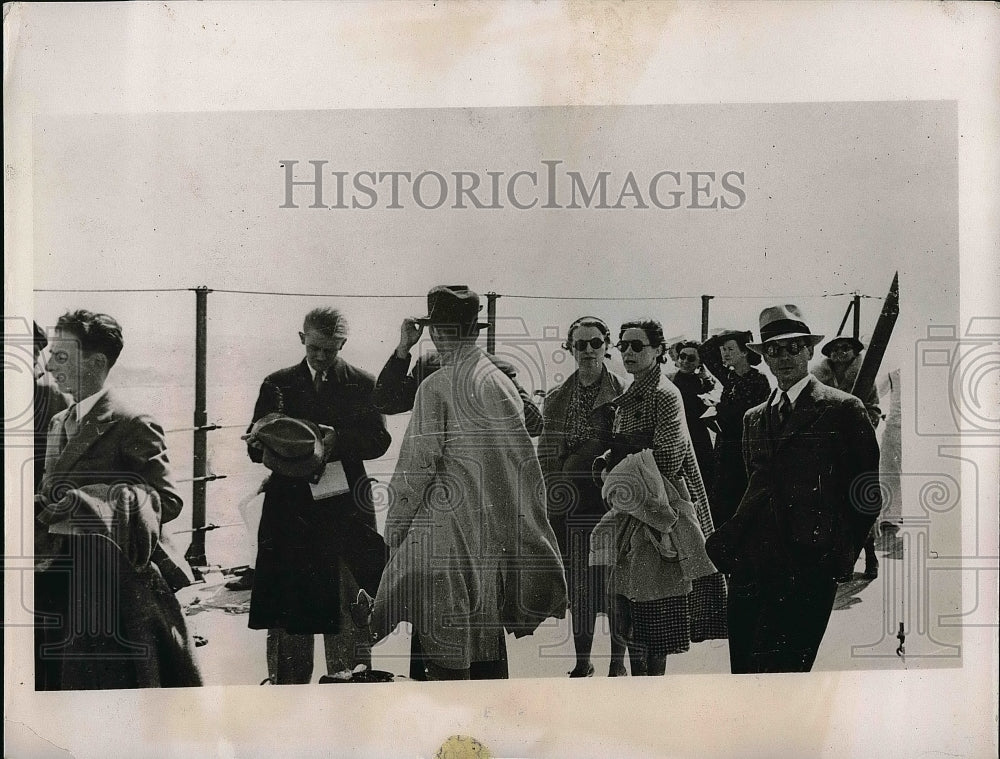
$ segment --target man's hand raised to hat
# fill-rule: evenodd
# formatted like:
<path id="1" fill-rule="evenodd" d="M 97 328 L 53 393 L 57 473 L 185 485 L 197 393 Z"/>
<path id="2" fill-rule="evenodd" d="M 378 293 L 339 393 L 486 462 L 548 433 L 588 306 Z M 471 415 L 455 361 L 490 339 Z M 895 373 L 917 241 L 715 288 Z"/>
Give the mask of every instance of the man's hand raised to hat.
<path id="1" fill-rule="evenodd" d="M 396 355 L 400 358 L 408 358 L 411 349 L 419 340 L 423 331 L 423 326 L 418 319 L 412 317 L 408 317 L 403 320 L 400 329 L 400 341 L 396 348 Z"/>
<path id="2" fill-rule="evenodd" d="M 322 424 L 317 424 L 317 426 L 323 434 L 322 440 L 327 461 L 330 459 L 330 454 L 335 448 L 338 437 L 337 432 L 333 427 Z"/>

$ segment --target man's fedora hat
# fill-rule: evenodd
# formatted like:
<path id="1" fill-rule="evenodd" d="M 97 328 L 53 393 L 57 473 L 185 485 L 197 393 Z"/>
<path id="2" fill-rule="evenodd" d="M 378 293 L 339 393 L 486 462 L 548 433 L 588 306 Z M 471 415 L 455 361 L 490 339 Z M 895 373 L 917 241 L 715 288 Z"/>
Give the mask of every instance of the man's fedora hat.
<path id="1" fill-rule="evenodd" d="M 853 349 L 855 353 L 860 353 L 865 349 L 865 345 L 860 340 L 850 336 L 838 336 L 827 342 L 821 349 L 822 354 L 829 357 L 834 347 L 841 344 L 846 343 Z"/>
<path id="2" fill-rule="evenodd" d="M 481 308 L 479 295 L 464 285 L 443 285 L 432 288 L 427 294 L 428 314 L 416 320 L 423 325 L 468 325 L 475 324 L 480 328 L 488 328 L 488 322 L 479 321 L 478 315 Z"/>
<path id="3" fill-rule="evenodd" d="M 787 304 L 769 307 L 762 310 L 759 319 L 761 341 L 757 343 L 748 343 L 748 347 L 758 353 L 762 353 L 764 344 L 777 340 L 796 338 L 803 338 L 809 345 L 814 346 L 823 340 L 823 335 L 813 334 L 805 322 L 800 310 L 796 305 Z"/>
<path id="4" fill-rule="evenodd" d="M 257 422 L 251 430 L 250 437 L 258 442 L 263 450 L 263 462 L 266 467 L 276 474 L 294 478 L 308 478 L 319 470 L 325 459 L 325 450 L 322 433 L 316 424 L 308 420 L 299 419 L 277 414 L 269 414 Z"/>

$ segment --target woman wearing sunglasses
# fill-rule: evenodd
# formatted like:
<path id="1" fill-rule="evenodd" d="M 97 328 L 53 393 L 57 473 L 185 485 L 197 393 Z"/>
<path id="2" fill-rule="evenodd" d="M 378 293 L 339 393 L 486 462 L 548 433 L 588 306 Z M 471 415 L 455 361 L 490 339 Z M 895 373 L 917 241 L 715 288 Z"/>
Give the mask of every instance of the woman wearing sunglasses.
<path id="1" fill-rule="evenodd" d="M 571 324 L 563 347 L 573 355 L 577 369 L 561 384 L 546 394 L 543 410 L 543 430 L 539 439 L 538 454 L 546 483 L 549 518 L 558 540 L 567 574 L 576 662 L 570 677 L 589 677 L 595 672 L 590 658 L 597 612 L 606 612 L 606 567 L 588 567 L 588 552 L 590 532 L 606 511 L 599 488 L 591 477 L 593 461 L 607 449 L 610 442 L 611 409 L 606 405 L 625 390 L 623 380 L 609 371 L 605 363 L 610 342 L 610 330 L 603 320 L 585 315 Z"/>
<path id="2" fill-rule="evenodd" d="M 616 515 L 617 553 L 612 579 L 615 636 L 627 641 L 633 675 L 663 675 L 668 654 L 687 652 L 691 642 L 726 637 L 726 604 L 724 579 L 717 573 L 691 581 L 684 578 L 679 569 L 665 561 L 640 561 L 631 536 L 649 534 L 638 528 L 631 514 Z M 629 454 L 650 448 L 660 474 L 690 496 L 699 525 L 705 538 L 714 531 L 705 490 L 686 423 L 682 398 L 676 386 L 660 372 L 666 349 L 662 326 L 655 320 L 629 321 L 621 325 L 618 346 L 626 370 L 635 380 L 616 401 L 611 450 L 604 459 L 610 471 Z"/>

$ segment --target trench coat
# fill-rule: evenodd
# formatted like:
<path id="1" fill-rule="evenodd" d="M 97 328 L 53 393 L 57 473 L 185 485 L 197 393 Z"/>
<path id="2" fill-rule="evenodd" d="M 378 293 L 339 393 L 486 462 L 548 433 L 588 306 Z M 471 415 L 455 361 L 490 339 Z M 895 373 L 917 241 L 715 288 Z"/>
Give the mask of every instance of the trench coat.
<path id="1" fill-rule="evenodd" d="M 500 659 L 503 629 L 519 637 L 532 633 L 547 618 L 565 616 L 567 591 L 554 533 L 547 520 L 542 473 L 523 421 L 523 406 L 512 381 L 476 346 L 465 346 L 420 385 L 391 486 L 386 532 L 390 555 L 375 602 L 373 630 L 385 637 L 403 620 L 414 624 L 428 659 L 450 669 L 467 669 L 472 662 Z"/>

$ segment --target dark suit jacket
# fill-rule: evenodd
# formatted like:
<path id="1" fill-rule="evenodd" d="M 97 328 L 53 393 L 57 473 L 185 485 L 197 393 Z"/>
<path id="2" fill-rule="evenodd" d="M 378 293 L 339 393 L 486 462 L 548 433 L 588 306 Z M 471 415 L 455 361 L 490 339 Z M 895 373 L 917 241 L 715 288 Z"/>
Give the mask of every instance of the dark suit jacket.
<path id="1" fill-rule="evenodd" d="M 272 474 L 266 486 L 258 543 L 259 547 L 251 604 L 249 626 L 254 629 L 281 628 L 294 633 L 336 633 L 340 628 L 337 558 L 345 558 L 359 584 L 375 595 L 384 562 L 384 546 L 376 532 L 370 481 L 363 461 L 382 457 L 392 442 L 383 418 L 372 403 L 371 395 L 375 384 L 373 376 L 338 357 L 330 368 L 321 392 L 317 393 L 306 361 L 269 375 L 262 384 L 252 421 L 274 412 L 333 427 L 337 433 L 336 446 L 327 453 L 327 461 L 340 461 L 351 491 L 322 501 L 314 501 L 307 481 Z M 363 545 L 382 555 L 370 561 L 356 551 Z M 249 447 L 249 457 L 258 464 L 262 459 L 262 451 Z"/>
<path id="2" fill-rule="evenodd" d="M 171 521 L 181 513 L 183 502 L 170 478 L 170 468 L 162 428 L 149 416 L 129 408 L 109 389 L 98 401 L 82 421 L 77 433 L 60 453 L 58 441 L 51 440 L 46 454 L 44 476 L 38 490 L 39 523 L 47 527 L 50 535 L 97 532 L 112 538 L 135 566 L 145 566 L 164 547 L 172 558 L 176 553 L 161 533 L 161 524 Z M 50 438 L 57 433 L 67 412 L 63 410 L 50 421 Z M 69 508 L 57 509 L 54 504 L 61 499 Z"/>
<path id="3" fill-rule="evenodd" d="M 50 647 L 46 652 L 36 649 L 36 686 L 43 689 L 122 688 L 197 685 L 201 684 L 180 607 L 160 571 L 177 573 L 182 565 L 190 578 L 190 570 L 161 534 L 161 524 L 179 516 L 183 501 L 172 483 L 162 428 L 147 415 L 129 409 L 109 390 L 83 419 L 76 435 L 59 451 L 64 410 L 52 419 L 44 475 L 36 496 L 36 610 L 50 616 L 38 619 L 38 644 Z"/>
<path id="4" fill-rule="evenodd" d="M 770 406 L 775 390 L 766 402 L 749 410 L 744 419 L 743 451 L 750 481 L 735 516 L 719 528 L 706 545 L 710 556 L 721 570 L 758 576 L 805 573 L 835 578 L 850 571 L 881 508 L 878 480 L 879 449 L 864 406 L 856 397 L 823 385 L 811 376 L 783 429 L 777 431 L 775 415 Z"/>
<path id="5" fill-rule="evenodd" d="M 400 359 L 394 351 L 379 374 L 374 393 L 374 403 L 381 412 L 387 414 L 395 414 L 412 411 L 417 389 L 421 382 L 441 367 L 440 355 L 433 351 L 429 351 L 422 354 L 417 360 L 411 373 L 407 374 L 409 367 L 409 359 Z M 522 401 L 524 412 L 526 429 L 531 437 L 536 437 L 541 434 L 543 427 L 542 414 L 527 392 L 516 380 L 517 372 L 510 363 L 494 355 L 487 353 L 483 354 L 506 375 L 511 379 Z"/>

